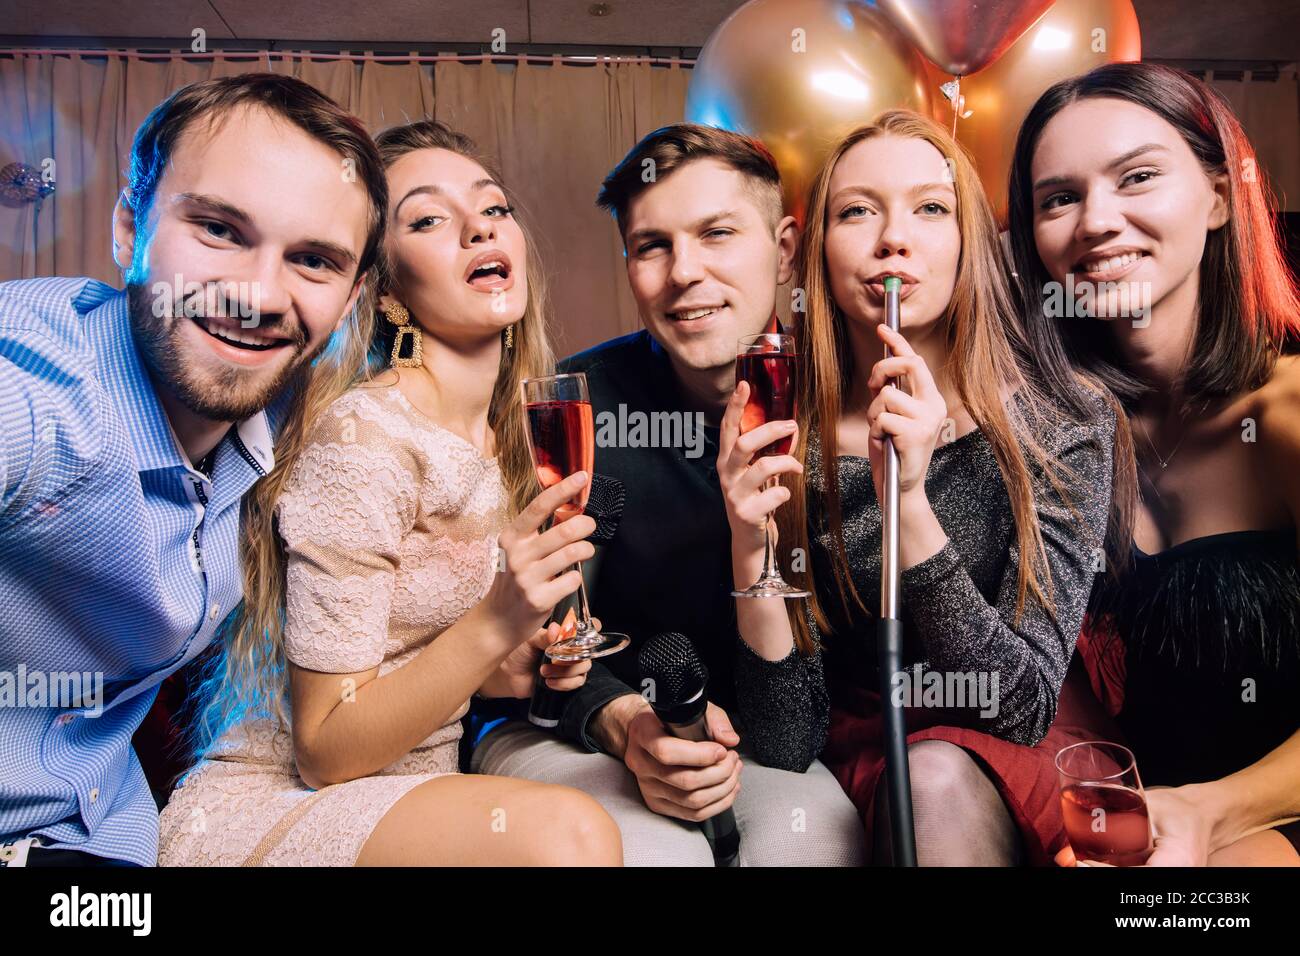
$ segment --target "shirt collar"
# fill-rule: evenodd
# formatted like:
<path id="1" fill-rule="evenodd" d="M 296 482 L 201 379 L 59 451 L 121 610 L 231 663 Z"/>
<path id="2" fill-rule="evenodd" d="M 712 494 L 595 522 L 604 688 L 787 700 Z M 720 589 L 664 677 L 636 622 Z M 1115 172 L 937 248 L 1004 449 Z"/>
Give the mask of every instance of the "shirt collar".
<path id="1" fill-rule="evenodd" d="M 74 300 L 74 308 L 85 317 L 86 334 L 95 352 L 99 379 L 129 431 L 138 472 L 179 467 L 190 471 L 190 464 L 157 395 L 156 388 L 141 358 L 133 335 L 127 293 L 93 281 Z M 273 466 L 271 432 L 264 410 L 237 425 L 239 438 L 266 472 Z"/>
<path id="2" fill-rule="evenodd" d="M 274 468 L 273 435 L 267 411 L 263 411 L 237 424 L 236 430 L 239 440 L 260 466 L 264 473 L 268 473 Z"/>

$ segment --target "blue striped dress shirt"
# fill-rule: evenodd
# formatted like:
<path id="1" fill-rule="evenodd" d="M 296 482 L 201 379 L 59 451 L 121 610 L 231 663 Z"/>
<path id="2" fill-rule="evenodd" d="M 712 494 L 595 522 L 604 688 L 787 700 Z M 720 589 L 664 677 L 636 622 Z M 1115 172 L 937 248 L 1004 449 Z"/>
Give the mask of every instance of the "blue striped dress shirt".
<path id="1" fill-rule="evenodd" d="M 156 696 L 159 682 L 202 652 L 241 597 L 237 541 L 241 497 L 272 465 L 272 422 L 283 416 L 265 411 L 231 428 L 216 449 L 211 481 L 191 467 L 161 406 L 135 345 L 125 293 L 90 279 L 51 278 L 0 283 L 0 843 L 35 836 L 45 845 L 146 865 L 156 864 L 159 815 L 130 740 Z M 85 695 L 76 700 L 68 689 L 84 674 Z"/>

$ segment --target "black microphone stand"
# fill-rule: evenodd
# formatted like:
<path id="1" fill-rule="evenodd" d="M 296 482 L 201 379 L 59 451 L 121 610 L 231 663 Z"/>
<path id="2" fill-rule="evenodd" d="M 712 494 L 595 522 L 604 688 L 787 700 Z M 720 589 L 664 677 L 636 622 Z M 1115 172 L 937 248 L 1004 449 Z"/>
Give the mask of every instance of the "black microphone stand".
<path id="1" fill-rule="evenodd" d="M 883 737 L 894 866 L 917 867 L 913 812 L 903 704 L 893 702 L 892 677 L 902 671 L 903 628 L 899 613 L 901 594 L 899 560 L 899 460 L 892 439 L 887 435 L 884 441 L 884 499 L 882 503 L 882 551 L 881 610 L 878 622 L 877 660 L 883 719 Z M 900 279 L 888 276 L 885 280 L 886 321 L 890 329 L 898 331 L 900 327 Z M 888 358 L 892 352 L 886 344 L 883 354 Z"/>

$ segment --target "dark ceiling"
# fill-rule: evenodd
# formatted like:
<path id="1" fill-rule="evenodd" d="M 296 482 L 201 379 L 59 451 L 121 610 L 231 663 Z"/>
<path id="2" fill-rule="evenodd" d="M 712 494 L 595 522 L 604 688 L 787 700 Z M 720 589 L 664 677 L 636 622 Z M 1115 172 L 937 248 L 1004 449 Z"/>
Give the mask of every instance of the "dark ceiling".
<path id="1" fill-rule="evenodd" d="M 401 44 L 426 48 L 435 43 L 488 45 L 496 28 L 504 29 L 508 46 L 613 47 L 698 49 L 712 31 L 742 0 L 473 0 L 257 0 L 0 0 L 0 43 L 31 46 L 37 37 L 62 45 L 121 45 L 125 42 L 151 40 L 188 42 L 193 30 L 202 27 L 213 47 L 274 43 L 287 49 L 307 43 Z M 1296 0 L 1134 0 L 1142 30 L 1145 59 L 1294 62 L 1300 58 L 1300 2 Z"/>

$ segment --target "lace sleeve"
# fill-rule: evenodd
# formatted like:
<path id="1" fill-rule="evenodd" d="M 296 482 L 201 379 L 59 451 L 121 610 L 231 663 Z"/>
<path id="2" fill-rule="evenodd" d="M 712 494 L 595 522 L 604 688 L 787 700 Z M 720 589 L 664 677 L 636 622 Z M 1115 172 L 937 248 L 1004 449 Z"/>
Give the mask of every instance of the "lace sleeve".
<path id="1" fill-rule="evenodd" d="M 402 539 L 413 527 L 418 509 L 420 483 L 416 456 L 374 420 L 350 414 L 347 395 L 327 411 L 316 424 L 282 494 L 278 509 L 279 532 L 287 551 L 285 657 L 302 668 L 331 673 L 354 673 L 378 666 L 384 660 L 390 610 Z"/>

